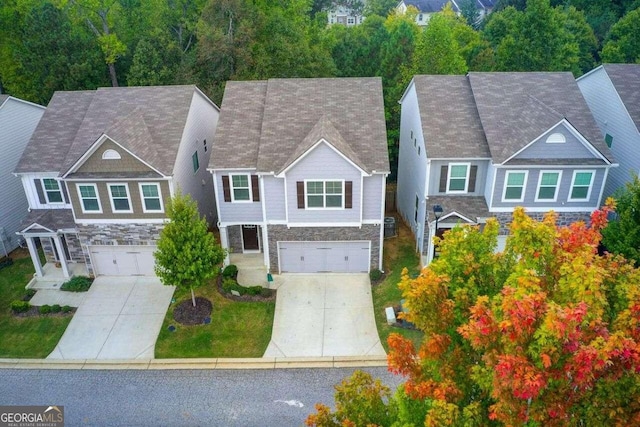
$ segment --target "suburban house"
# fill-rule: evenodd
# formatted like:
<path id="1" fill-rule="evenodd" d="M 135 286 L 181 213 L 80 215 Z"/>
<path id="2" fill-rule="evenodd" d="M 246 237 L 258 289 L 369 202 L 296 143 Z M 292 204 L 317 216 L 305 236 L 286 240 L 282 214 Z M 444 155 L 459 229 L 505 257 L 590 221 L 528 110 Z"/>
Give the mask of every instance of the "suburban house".
<path id="1" fill-rule="evenodd" d="M 93 91 L 56 92 L 14 171 L 21 179 L 29 204 L 30 211 L 20 233 L 26 239 L 38 277 L 54 271 L 50 265 L 56 262 L 65 278 L 77 271 L 86 274 L 123 276 L 134 275 L 154 275 L 153 251 L 166 218 L 165 207 L 171 196 L 179 191 L 190 194 L 197 202 L 201 213 L 211 223 L 215 222 L 215 202 L 211 196 L 213 184 L 206 167 L 209 161 L 219 110 L 196 86 L 166 86 L 158 87 L 101 88 Z M 36 249 L 37 238 L 41 243 L 48 263 L 41 266 Z"/>
<path id="2" fill-rule="evenodd" d="M 328 25 L 340 24 L 338 25 L 352 26 L 361 24 L 364 20 L 364 1 L 356 1 L 354 2 L 334 2 L 327 11 Z"/>
<path id="3" fill-rule="evenodd" d="M 640 64 L 604 64 L 577 79 L 578 85 L 591 110 L 608 146 L 613 153 L 620 166 L 612 170 L 609 175 L 605 186 L 604 197 L 611 196 L 618 188 L 622 187 L 635 175 L 640 174 Z"/>
<path id="4" fill-rule="evenodd" d="M 19 238 L 15 233 L 21 230 L 22 221 L 26 218 L 28 211 L 28 203 L 23 191 L 21 181 L 12 174 L 22 154 L 45 110 L 42 106 L 6 95 L 0 94 L 0 153 L 0 201 L 0 252 L 0 257 L 5 256 L 19 245 Z"/>
<path id="5" fill-rule="evenodd" d="M 272 79 L 265 81 L 227 82 L 209 168 L 213 174 L 218 213 L 221 245 L 236 254 L 260 253 L 267 271 L 274 273 L 289 272 L 364 272 L 382 268 L 382 247 L 386 180 L 389 170 L 381 79 L 377 78 L 321 78 L 315 79 Z"/>
<path id="6" fill-rule="evenodd" d="M 416 17 L 416 23 L 421 26 L 426 26 L 433 14 L 442 11 L 445 6 L 450 2 L 452 10 L 457 14 L 461 16 L 461 9 L 465 0 L 401 0 L 396 7 L 396 11 L 401 14 L 405 14 L 410 6 L 418 10 Z M 475 0 L 475 5 L 478 12 L 478 19 L 481 20 L 492 11 L 495 5 L 496 1 L 492 0 Z"/>
<path id="7" fill-rule="evenodd" d="M 551 209 L 558 214 L 558 223 L 565 225 L 578 220 L 587 220 L 591 212 L 601 205 L 604 186 L 610 168 L 616 165 L 571 72 L 534 72 L 529 73 L 470 73 L 466 76 L 418 75 L 412 79 L 401 100 L 401 118 L 397 198 L 399 211 L 414 232 L 424 265 L 428 264 L 434 256 L 433 237 L 458 224 L 484 224 L 489 217 L 496 217 L 501 224 L 499 248 L 503 247 L 515 206 L 524 206 L 529 215 L 538 219 Z"/>

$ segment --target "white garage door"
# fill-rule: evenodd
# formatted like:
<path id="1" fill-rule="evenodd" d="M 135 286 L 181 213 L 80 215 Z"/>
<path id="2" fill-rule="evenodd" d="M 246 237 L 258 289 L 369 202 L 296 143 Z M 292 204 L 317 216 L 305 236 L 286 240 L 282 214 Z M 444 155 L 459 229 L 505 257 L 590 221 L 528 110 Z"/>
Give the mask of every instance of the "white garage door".
<path id="1" fill-rule="evenodd" d="M 91 246 L 90 251 L 95 275 L 118 276 L 130 276 L 134 275 L 155 276 L 154 267 L 155 261 L 153 256 L 156 246 Z"/>
<path id="2" fill-rule="evenodd" d="M 356 242 L 278 242 L 280 266 L 280 272 L 310 273 L 323 272 L 348 273 L 368 272 L 370 262 L 370 241 L 358 241 Z"/>

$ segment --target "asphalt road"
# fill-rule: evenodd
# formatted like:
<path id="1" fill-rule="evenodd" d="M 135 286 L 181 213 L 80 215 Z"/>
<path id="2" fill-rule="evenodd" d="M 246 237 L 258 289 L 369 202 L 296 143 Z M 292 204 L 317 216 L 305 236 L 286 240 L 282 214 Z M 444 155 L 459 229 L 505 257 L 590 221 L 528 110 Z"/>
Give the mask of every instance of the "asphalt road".
<path id="1" fill-rule="evenodd" d="M 352 373 L 354 369 L 279 369 L 275 370 L 118 370 L 107 371 L 77 370 L 0 370 L 0 405 L 64 405 L 65 426 L 168 426 L 279 426 L 301 426 L 308 414 L 314 412 L 314 403 L 321 402 L 333 406 L 334 385 Z M 402 378 L 389 374 L 385 368 L 363 368 L 395 390 Z"/>

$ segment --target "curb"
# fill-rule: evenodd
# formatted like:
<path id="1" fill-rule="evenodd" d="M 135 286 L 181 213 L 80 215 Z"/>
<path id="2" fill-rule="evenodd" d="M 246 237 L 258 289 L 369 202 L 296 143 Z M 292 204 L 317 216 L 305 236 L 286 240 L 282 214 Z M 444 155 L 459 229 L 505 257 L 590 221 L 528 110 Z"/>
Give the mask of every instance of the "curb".
<path id="1" fill-rule="evenodd" d="M 86 359 L 69 360 L 41 359 L 0 359 L 0 369 L 14 369 L 101 370 L 186 370 L 207 369 L 211 370 L 270 369 L 319 368 L 387 367 L 387 356 L 333 356 L 327 357 L 258 358 L 236 358 L 152 359 L 114 359 L 108 360 Z"/>

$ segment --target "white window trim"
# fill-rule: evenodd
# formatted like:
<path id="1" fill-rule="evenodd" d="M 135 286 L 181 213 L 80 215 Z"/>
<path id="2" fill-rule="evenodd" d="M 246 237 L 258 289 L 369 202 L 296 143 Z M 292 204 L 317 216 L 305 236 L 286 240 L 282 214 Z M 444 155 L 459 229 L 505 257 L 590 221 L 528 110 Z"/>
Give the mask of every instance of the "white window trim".
<path id="1" fill-rule="evenodd" d="M 128 183 L 107 183 L 108 194 L 113 215 L 114 214 L 120 214 L 133 213 L 133 206 L 131 200 Z M 111 191 L 111 186 L 124 186 L 126 191 L 128 201 L 130 209 L 126 211 L 122 210 L 116 210 L 114 206 L 114 202 Z"/>
<path id="2" fill-rule="evenodd" d="M 304 192 L 305 210 L 345 210 L 345 180 L 335 179 L 305 179 L 304 182 Z M 324 202 L 325 207 L 308 207 L 308 182 L 323 182 L 323 187 L 325 191 L 323 192 Z M 326 182 L 340 182 L 342 190 L 341 197 L 341 207 L 326 207 Z M 336 195 L 335 193 L 330 195 Z"/>
<path id="3" fill-rule="evenodd" d="M 112 149 L 107 149 L 102 153 L 102 157 L 100 157 L 104 160 L 117 160 L 121 159 L 121 155 L 116 150 Z"/>
<path id="4" fill-rule="evenodd" d="M 75 185 L 78 196 L 81 209 L 82 213 L 87 214 L 102 214 L 103 212 L 97 185 L 93 183 L 76 183 Z M 95 211 L 91 210 L 85 210 L 83 199 L 80 188 L 81 186 L 88 187 L 90 186 L 94 188 L 95 193 L 98 204 L 98 210 Z"/>
<path id="5" fill-rule="evenodd" d="M 232 203 L 253 203 L 253 193 L 252 188 L 251 175 L 247 174 L 229 174 L 229 183 Z M 233 178 L 235 176 L 243 176 L 247 177 L 248 186 L 247 187 L 249 195 L 249 199 L 245 200 L 236 200 L 235 197 Z M 244 187 L 241 187 L 237 189 L 244 189 Z"/>
<path id="6" fill-rule="evenodd" d="M 574 170 L 573 173 L 571 185 L 569 189 L 568 200 L 570 202 L 588 202 L 590 199 L 593 186 L 595 180 L 596 172 L 595 170 Z M 578 173 L 591 173 L 591 178 L 590 183 L 588 189 L 586 198 L 582 199 L 576 199 L 571 197 L 575 183 L 575 180 Z"/>
<path id="7" fill-rule="evenodd" d="M 562 175 L 562 170 L 541 170 L 539 173 L 535 196 L 535 202 L 552 203 L 557 201 L 560 185 L 561 187 Z M 558 178 L 553 199 L 539 199 L 539 193 L 541 186 L 542 176 L 547 173 L 558 173 Z"/>
<path id="8" fill-rule="evenodd" d="M 505 203 L 519 203 L 524 201 L 527 183 L 528 181 L 528 170 L 508 170 L 505 174 L 503 190 L 502 199 L 501 201 Z M 521 197 L 518 199 L 506 199 L 506 194 L 508 186 L 508 179 L 510 174 L 517 174 L 524 173 L 524 181 L 523 181 Z"/>
<path id="9" fill-rule="evenodd" d="M 471 163 L 449 163 L 447 173 L 447 189 L 446 194 L 463 194 L 468 192 L 469 179 L 470 175 L 470 171 Z M 450 190 L 451 172 L 454 166 L 466 166 L 466 170 L 465 183 L 464 190 Z M 460 179 L 459 177 L 454 179 Z"/>
<path id="10" fill-rule="evenodd" d="M 549 135 L 548 135 L 545 141 L 548 144 L 561 144 L 566 143 L 566 139 L 565 135 L 560 132 L 555 132 Z"/>
<path id="11" fill-rule="evenodd" d="M 144 213 L 164 213 L 164 207 L 162 194 L 161 187 L 160 183 L 152 182 L 139 182 L 138 184 L 139 188 L 139 192 L 141 201 L 142 209 Z M 160 210 L 147 210 L 145 203 L 145 197 L 143 191 L 143 186 L 150 186 L 151 184 L 157 187 L 158 193 L 158 197 L 160 204 Z"/>
<path id="12" fill-rule="evenodd" d="M 58 180 L 52 177 L 43 177 L 45 178 L 40 178 L 42 188 L 47 204 L 57 205 L 61 205 L 65 204 L 64 195 L 62 188 L 61 181 Z M 48 191 L 55 191 L 53 190 L 47 190 L 45 184 L 44 180 L 52 180 L 56 182 L 58 186 L 58 192 L 60 193 L 61 201 L 59 202 L 53 202 L 49 200 L 49 196 Z"/>

